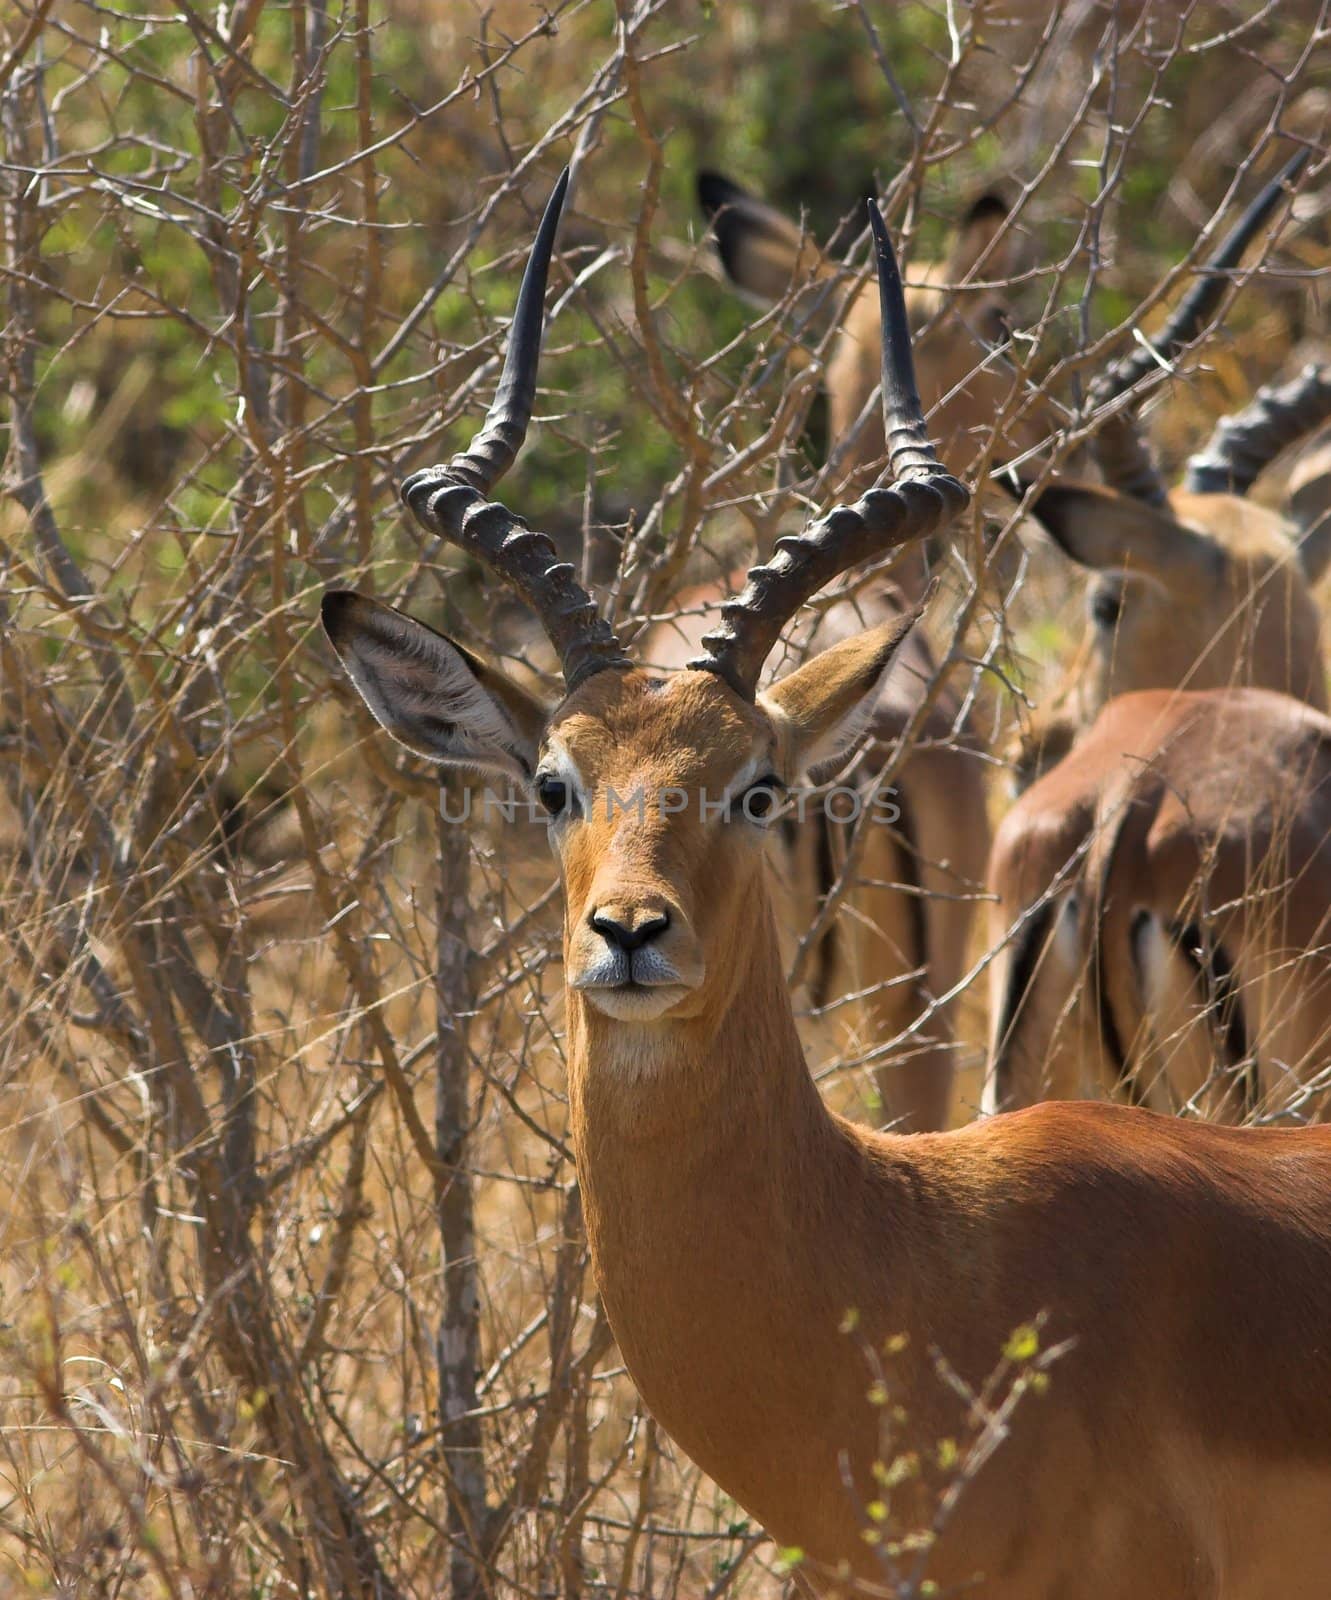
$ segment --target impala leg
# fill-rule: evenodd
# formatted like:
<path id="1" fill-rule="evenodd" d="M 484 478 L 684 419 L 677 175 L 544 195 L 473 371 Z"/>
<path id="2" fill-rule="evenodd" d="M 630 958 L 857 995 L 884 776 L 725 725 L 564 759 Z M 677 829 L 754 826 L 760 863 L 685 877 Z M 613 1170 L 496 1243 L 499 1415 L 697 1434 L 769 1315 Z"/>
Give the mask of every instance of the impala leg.
<path id="1" fill-rule="evenodd" d="M 1299 948 L 1287 944 L 1273 950 L 1243 951 L 1240 994 L 1252 1036 L 1252 1047 L 1258 1063 L 1257 1109 L 1265 1115 L 1292 1108 L 1305 1118 L 1326 1121 L 1331 1103 L 1331 975 L 1322 935 Z"/>
<path id="2" fill-rule="evenodd" d="M 1139 1101 L 1162 1113 L 1175 1114 L 1186 1106 L 1213 1121 L 1240 1122 L 1245 1112 L 1243 1089 L 1225 1060 L 1215 1002 L 1207 982 L 1207 954 L 1199 932 L 1192 925 L 1167 929 L 1158 915 L 1142 909 L 1134 919 L 1131 936 L 1132 960 L 1140 991 L 1142 1022 L 1132 1052 L 1132 1070 Z"/>
<path id="3" fill-rule="evenodd" d="M 854 1009 L 853 1025 L 863 1044 L 872 1047 L 918 1029 L 873 1070 L 881 1124 L 903 1133 L 936 1130 L 947 1127 L 955 1073 L 954 1002 L 935 1004 L 931 947 L 936 935 L 912 848 L 896 834 L 881 828 L 863 858 L 863 880 L 852 889 L 843 919 L 851 990 L 865 996 Z"/>
<path id="4" fill-rule="evenodd" d="M 920 775 L 913 761 L 902 779 L 896 799 L 900 816 L 893 827 L 871 822 L 856 881 L 848 893 L 838 930 L 843 948 L 844 988 L 862 997 L 845 1021 L 863 1048 L 873 1048 L 916 1029 L 874 1072 L 882 1124 L 907 1133 L 947 1127 L 955 1072 L 954 1001 L 937 1002 L 959 975 L 969 917 L 947 918 L 929 898 L 931 874 L 923 857 L 917 824 Z"/>
<path id="5" fill-rule="evenodd" d="M 998 952 L 990 968 L 992 1028 L 982 1108 L 986 1114 L 1032 1105 L 1043 1099 L 1076 1099 L 1105 1092 L 1100 1066 L 1106 1050 L 1083 934 L 1081 895 L 1075 890 L 1045 898 L 1034 910 L 1000 901 L 991 912 L 991 946 Z"/>

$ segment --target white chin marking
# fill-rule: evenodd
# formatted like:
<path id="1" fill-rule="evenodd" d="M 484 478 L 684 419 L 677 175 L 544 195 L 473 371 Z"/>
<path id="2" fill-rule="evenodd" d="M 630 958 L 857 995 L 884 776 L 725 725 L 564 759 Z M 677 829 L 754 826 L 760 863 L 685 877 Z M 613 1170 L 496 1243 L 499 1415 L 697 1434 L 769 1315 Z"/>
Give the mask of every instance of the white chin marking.
<path id="1" fill-rule="evenodd" d="M 586 1001 L 612 1019 L 628 1022 L 650 1022 L 662 1017 L 690 991 L 683 985 L 667 985 L 642 988 L 592 988 L 581 991 Z"/>

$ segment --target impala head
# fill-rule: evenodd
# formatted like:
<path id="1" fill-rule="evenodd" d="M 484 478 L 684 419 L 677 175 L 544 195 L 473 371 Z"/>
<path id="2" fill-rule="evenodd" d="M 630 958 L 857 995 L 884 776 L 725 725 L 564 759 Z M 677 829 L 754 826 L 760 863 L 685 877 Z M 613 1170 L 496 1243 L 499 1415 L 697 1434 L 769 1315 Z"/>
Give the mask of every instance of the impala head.
<path id="1" fill-rule="evenodd" d="M 929 328 L 915 352 L 921 397 L 946 459 L 966 462 L 993 432 L 995 419 L 1008 403 L 1014 375 L 1001 361 L 986 360 L 990 348 L 1003 342 L 1009 314 L 1005 296 L 993 286 L 1017 272 L 1022 242 L 1009 221 L 1009 204 L 997 194 L 986 192 L 976 199 L 956 228 L 947 257 L 937 262 L 913 262 L 905 303 L 911 331 Z M 698 178 L 699 201 L 708 217 L 726 273 L 742 289 L 763 302 L 775 302 L 803 282 L 836 274 L 839 264 L 826 258 L 793 221 L 725 178 L 704 171 Z M 877 387 L 880 338 L 879 298 L 872 284 L 865 284 L 847 305 L 828 360 L 829 434 L 834 440 L 844 438 Z M 882 432 L 867 426 L 855 451 L 855 461 L 868 466 L 882 460 Z M 1043 437 L 1048 428 L 1037 420 L 1016 424 L 1016 433 Z M 838 307 L 829 297 L 825 312 L 829 317 Z M 957 288 L 973 277 L 977 286 Z"/>
<path id="2" fill-rule="evenodd" d="M 374 600 L 341 591 L 326 596 L 322 615 L 329 638 L 371 711 L 393 736 L 434 761 L 501 773 L 530 792 L 545 810 L 564 885 L 566 982 L 596 1012 L 622 1023 L 724 1015 L 738 980 L 736 959 L 765 904 L 763 834 L 786 789 L 837 761 L 863 730 L 897 645 L 913 619 L 899 619 L 826 651 L 761 694 L 756 687 L 764 664 L 785 623 L 810 596 L 847 568 L 925 534 L 966 505 L 966 490 L 942 470 L 926 438 L 913 376 L 900 279 L 881 217 L 872 206 L 883 308 L 882 376 L 886 427 L 895 484 L 833 511 L 779 545 L 770 563 L 754 568 L 742 593 L 726 603 L 700 657 L 685 670 L 661 677 L 635 668 L 551 542 L 487 496 L 523 441 L 534 395 L 545 279 L 567 177 L 548 206 L 525 274 L 498 396 L 475 443 L 447 466 L 416 473 L 403 484 L 403 500 L 425 525 L 479 557 L 535 609 L 561 658 L 566 693 L 550 705 L 421 623 Z"/>
<path id="3" fill-rule="evenodd" d="M 1310 588 L 1321 573 L 1308 571 L 1284 521 L 1276 514 L 1233 495 L 1177 491 L 1159 508 L 1098 485 L 1066 484 L 1049 487 L 1031 506 L 1032 514 L 1068 556 L 1093 574 L 1087 590 L 1089 649 L 1077 693 L 1079 714 L 1089 718 L 1112 696 L 1139 689 L 1176 687 L 1206 689 L 1245 684 L 1285 691 L 1318 707 L 1325 707 L 1319 612 Z"/>
<path id="4" fill-rule="evenodd" d="M 1070 559 L 1093 574 L 1087 592 L 1089 645 L 1073 695 L 1078 720 L 1085 722 L 1112 696 L 1139 689 L 1177 687 L 1206 689 L 1245 683 L 1287 692 L 1321 707 L 1325 705 L 1319 613 L 1310 593 L 1328 558 L 1327 537 L 1310 527 L 1299 543 L 1281 518 L 1244 498 L 1265 465 L 1331 414 L 1331 369 L 1311 367 L 1284 388 L 1262 390 L 1243 414 L 1221 422 L 1206 450 L 1192 460 L 1182 489 L 1168 493 L 1130 416 L 1141 382 L 1197 338 L 1221 303 L 1227 276 L 1307 161 L 1303 150 L 1260 193 L 1224 240 L 1153 346 L 1114 365 L 1089 388 L 1092 405 L 1111 409 L 1095 440 L 1106 483 L 1053 482 L 1027 508 Z M 1071 725 L 1064 720 L 1027 736 L 1022 761 L 1035 772 L 1056 760 Z"/>

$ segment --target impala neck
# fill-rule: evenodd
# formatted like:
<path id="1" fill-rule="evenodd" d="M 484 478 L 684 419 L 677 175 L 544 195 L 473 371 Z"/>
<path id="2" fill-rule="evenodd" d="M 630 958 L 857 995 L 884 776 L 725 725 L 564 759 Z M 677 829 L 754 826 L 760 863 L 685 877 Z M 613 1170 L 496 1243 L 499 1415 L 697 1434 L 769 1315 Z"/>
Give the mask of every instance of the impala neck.
<path id="1" fill-rule="evenodd" d="M 834 1453 L 816 1461 L 818 1439 L 848 1443 L 867 1416 L 861 1376 L 837 1328 L 848 1307 L 877 1281 L 892 1295 L 892 1162 L 881 1149 L 871 1161 L 861 1134 L 825 1110 L 803 1059 L 769 910 L 765 905 L 760 934 L 741 954 L 727 994 L 699 1020 L 636 1029 L 608 1020 L 570 992 L 569 1065 L 571 1127 L 597 1284 L 627 1368 L 653 1414 L 689 1455 L 777 1535 L 801 1525 L 798 1498 L 817 1480 L 839 1515 L 844 1494 Z M 808 1373 L 848 1371 L 852 1406 L 838 1424 Z M 870 1185 L 879 1226 L 860 1240 L 843 1218 L 868 1212 Z M 790 1473 L 787 1446 L 792 1437 L 808 1441 L 807 1473 Z M 829 1252 L 827 1228 L 837 1218 L 841 1242 Z"/>

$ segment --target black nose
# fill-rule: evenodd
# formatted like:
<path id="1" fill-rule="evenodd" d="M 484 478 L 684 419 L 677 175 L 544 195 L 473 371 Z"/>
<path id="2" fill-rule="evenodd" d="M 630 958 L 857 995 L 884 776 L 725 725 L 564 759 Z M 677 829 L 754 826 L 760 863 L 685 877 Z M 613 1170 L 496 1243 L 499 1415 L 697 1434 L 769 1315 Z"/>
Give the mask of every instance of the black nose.
<path id="1" fill-rule="evenodd" d="M 638 924 L 636 928 L 628 926 L 601 912 L 593 912 L 590 918 L 590 925 L 610 944 L 628 953 L 638 950 L 662 934 L 671 925 L 668 913 L 661 913 Z"/>

